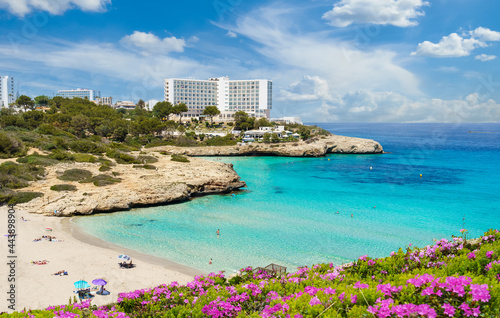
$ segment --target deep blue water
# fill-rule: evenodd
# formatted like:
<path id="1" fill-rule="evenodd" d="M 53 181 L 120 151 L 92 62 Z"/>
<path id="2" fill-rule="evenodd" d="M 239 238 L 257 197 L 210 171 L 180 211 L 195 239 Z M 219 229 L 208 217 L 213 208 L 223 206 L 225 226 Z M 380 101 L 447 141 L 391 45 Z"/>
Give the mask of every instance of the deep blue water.
<path id="1" fill-rule="evenodd" d="M 165 258 L 206 271 L 226 270 L 232 272 L 249 265 L 260 266 L 276 263 L 292 268 L 322 262 L 333 262 L 338 264 L 352 260 L 363 254 L 378 257 L 411 243 L 421 246 L 431 244 L 433 240 L 458 234 L 462 227 L 467 228 L 472 236 L 478 236 L 490 228 L 500 228 L 500 124 L 319 124 L 335 134 L 379 140 L 387 153 L 382 155 L 331 155 L 321 158 L 242 157 L 221 159 L 233 163 L 235 169 L 248 186 L 246 190 L 235 195 L 209 196 L 195 199 L 186 203 L 77 218 L 76 223 L 89 233 L 113 243 Z M 220 239 L 215 235 L 218 228 L 221 232 Z"/>

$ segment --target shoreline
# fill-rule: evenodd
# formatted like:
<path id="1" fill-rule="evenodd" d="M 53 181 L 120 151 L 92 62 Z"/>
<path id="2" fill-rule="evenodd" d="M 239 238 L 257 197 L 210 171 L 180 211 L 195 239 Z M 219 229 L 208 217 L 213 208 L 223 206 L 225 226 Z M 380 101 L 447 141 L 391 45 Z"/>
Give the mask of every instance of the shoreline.
<path id="1" fill-rule="evenodd" d="M 134 260 L 140 260 L 155 265 L 161 266 L 169 270 L 172 270 L 193 277 L 199 275 L 204 275 L 209 274 L 200 270 L 184 265 L 162 258 L 148 254 L 143 253 L 139 251 L 120 246 L 116 244 L 108 242 L 97 237 L 91 235 L 83 231 L 77 224 L 72 221 L 75 217 L 84 217 L 82 216 L 74 216 L 72 217 L 66 217 L 61 219 L 62 230 L 69 234 L 75 239 L 85 244 L 105 249 L 116 252 L 118 254 L 125 254 L 129 256 Z"/>
<path id="2" fill-rule="evenodd" d="M 148 255 L 109 243 L 82 232 L 71 222 L 70 218 L 48 217 L 43 215 L 30 213 L 24 209 L 15 206 L 16 232 L 16 266 L 15 270 L 16 312 L 25 309 L 44 309 L 50 306 L 66 305 L 75 295 L 74 281 L 85 280 L 92 286 L 92 280 L 102 278 L 108 282 L 106 289 L 111 293 L 105 296 L 97 295 L 93 297 L 92 304 L 101 306 L 116 302 L 119 293 L 150 288 L 176 281 L 180 284 L 185 284 L 193 280 L 195 275 L 205 274 L 203 272 L 168 260 Z M 122 269 L 118 266 L 119 261 L 118 254 L 129 253 L 133 260 L 134 268 Z M 0 257 L 7 260 L 7 238 L 3 236 L 7 231 L 7 222 L 2 222 L 0 231 L 3 247 L 0 252 Z M 0 312 L 5 311 L 11 312 L 5 297 L 0 300 Z M 53 241 L 43 239 L 37 242 L 33 240 L 47 235 L 55 237 Z M 7 296 L 8 284 L 1 284 L 0 291 Z M 45 265 L 34 265 L 31 261 L 47 260 Z M 6 266 L 2 266 L 0 270 L 2 277 L 7 277 Z M 68 275 L 62 276 L 52 275 L 62 270 L 68 271 Z M 21 217 L 28 221 L 22 222 Z"/>

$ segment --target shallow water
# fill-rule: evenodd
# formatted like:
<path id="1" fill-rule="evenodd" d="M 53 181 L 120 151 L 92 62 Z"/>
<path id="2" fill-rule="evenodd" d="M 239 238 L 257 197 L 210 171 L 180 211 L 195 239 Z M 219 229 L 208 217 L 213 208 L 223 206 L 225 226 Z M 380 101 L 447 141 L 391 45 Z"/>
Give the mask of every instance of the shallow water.
<path id="1" fill-rule="evenodd" d="M 275 263 L 294 269 L 299 266 L 322 262 L 345 263 L 365 254 L 375 257 L 384 256 L 392 251 L 411 243 L 421 246 L 431 244 L 433 239 L 458 235 L 463 226 L 475 237 L 490 228 L 500 228 L 499 208 L 500 196 L 500 124 L 321 124 L 322 127 L 336 134 L 375 139 L 382 144 L 387 155 L 331 155 L 321 158 L 236 157 L 220 159 L 234 164 L 234 168 L 249 187 L 236 195 L 208 196 L 180 204 L 76 218 L 75 222 L 85 231 L 104 240 L 205 271 L 225 270 L 231 272 L 247 266 L 264 266 Z M 215 234 L 220 228 L 220 238 Z"/>

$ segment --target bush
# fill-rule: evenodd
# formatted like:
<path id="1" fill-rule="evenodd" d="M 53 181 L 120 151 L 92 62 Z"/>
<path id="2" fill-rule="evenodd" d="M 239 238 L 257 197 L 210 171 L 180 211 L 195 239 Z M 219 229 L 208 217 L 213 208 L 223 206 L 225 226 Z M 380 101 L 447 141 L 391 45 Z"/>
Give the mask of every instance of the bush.
<path id="1" fill-rule="evenodd" d="M 58 177 L 58 179 L 66 181 L 78 181 L 90 178 L 93 175 L 90 171 L 82 169 L 70 169 L 65 171 L 62 175 Z"/>
<path id="2" fill-rule="evenodd" d="M 110 185 L 121 182 L 121 178 L 115 178 L 111 176 L 103 174 L 101 174 L 96 176 L 79 181 L 81 183 L 92 183 L 96 186 L 103 186 Z"/>
<path id="3" fill-rule="evenodd" d="M 209 139 L 206 139 L 203 143 L 204 145 L 209 146 L 232 146 L 237 144 L 237 140 L 233 140 L 234 135 L 230 134 L 223 137 L 217 136 L 215 136 Z"/>
<path id="4" fill-rule="evenodd" d="M 107 156 L 116 160 L 117 163 L 122 164 L 139 164 L 142 162 L 138 160 L 133 156 L 129 155 L 117 150 L 108 150 L 106 153 Z"/>
<path id="5" fill-rule="evenodd" d="M 25 155 L 27 150 L 26 149 L 23 142 L 19 139 L 7 133 L 0 131 L 0 158 L 10 158 Z"/>
<path id="6" fill-rule="evenodd" d="M 57 191 L 76 191 L 77 189 L 78 188 L 74 185 L 66 184 L 57 184 L 59 185 L 54 185 L 50 187 L 50 190 Z"/>
<path id="7" fill-rule="evenodd" d="M 159 161 L 156 157 L 152 156 L 145 155 L 143 156 L 139 156 L 137 159 L 146 164 L 151 163 L 155 163 Z"/>
<path id="8" fill-rule="evenodd" d="M 38 197 L 41 197 L 45 194 L 38 192 L 25 192 L 5 191 L 0 191 L 0 203 L 14 204 L 19 204 L 28 202 Z"/>
<path id="9" fill-rule="evenodd" d="M 104 172 L 112 170 L 112 168 L 110 166 L 106 165 L 101 165 L 99 169 L 100 172 Z"/>
<path id="10" fill-rule="evenodd" d="M 16 160 L 19 163 L 26 163 L 35 165 L 48 166 L 54 165 L 58 163 L 58 160 L 49 158 L 35 153 L 35 154 L 30 155 L 25 157 L 21 157 Z"/>
<path id="11" fill-rule="evenodd" d="M 48 158 L 54 159 L 60 161 L 74 161 L 75 159 L 74 155 L 66 151 L 60 150 L 56 149 L 58 150 L 51 151 L 53 152 L 49 155 L 48 154 Z"/>
<path id="12" fill-rule="evenodd" d="M 73 155 L 76 162 L 83 162 L 94 163 L 98 161 L 97 157 L 94 156 L 90 154 L 86 154 L 78 153 Z"/>
<path id="13" fill-rule="evenodd" d="M 144 164 L 146 165 L 133 165 L 133 168 L 142 168 L 152 170 L 156 170 L 156 166 L 148 164 Z"/>
<path id="14" fill-rule="evenodd" d="M 40 133 L 38 134 L 57 136 L 62 136 L 67 135 L 63 131 L 57 128 L 52 125 L 48 124 L 41 124 L 36 130 L 35 128 L 35 132 Z"/>
<path id="15" fill-rule="evenodd" d="M 175 154 L 174 153 L 171 157 L 171 161 L 182 162 L 182 163 L 186 163 L 190 162 L 187 157 L 181 155 Z"/>
<path id="16" fill-rule="evenodd" d="M 37 180 L 41 178 L 45 173 L 45 168 L 34 165 L 21 165 L 8 161 L 0 164 L 0 186 L 12 189 L 16 189 L 26 187 L 29 185 L 28 182 Z"/>
<path id="17" fill-rule="evenodd" d="M 74 140 L 76 141 L 72 141 L 69 145 L 70 149 L 75 152 L 86 153 L 92 153 L 96 154 L 103 153 L 107 150 L 104 147 L 90 140 Z"/>

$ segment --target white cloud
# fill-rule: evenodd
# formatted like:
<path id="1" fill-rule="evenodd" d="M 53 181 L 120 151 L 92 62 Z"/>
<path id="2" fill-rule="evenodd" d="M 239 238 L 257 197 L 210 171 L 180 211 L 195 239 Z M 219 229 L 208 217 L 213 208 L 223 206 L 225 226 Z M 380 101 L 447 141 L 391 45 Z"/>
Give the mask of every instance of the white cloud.
<path id="1" fill-rule="evenodd" d="M 423 98 L 417 99 L 411 99 L 400 94 L 388 91 L 380 92 L 361 90 L 355 90 L 340 96 L 336 96 L 330 100 L 322 100 L 320 104 L 316 103 L 307 104 L 303 101 L 290 101 L 291 105 L 301 103 L 296 109 L 303 111 L 297 113 L 304 121 L 323 122 L 334 122 L 338 121 L 347 122 L 425 122 L 446 123 L 469 122 L 500 122 L 500 105 L 493 100 L 483 98 L 476 93 L 472 93 L 461 99 L 448 100 Z"/>
<path id="2" fill-rule="evenodd" d="M 159 90 L 160 94 L 164 78 L 200 74 L 204 77 L 208 76 L 210 67 L 203 66 L 199 62 L 186 58 L 176 58 L 168 56 L 149 56 L 139 55 L 121 48 L 109 43 L 88 43 L 56 42 L 52 40 L 42 39 L 40 43 L 32 43 L 19 45 L 18 50 L 13 50 L 9 44 L 0 44 L 0 59 L 9 63 L 12 70 L 29 68 L 31 77 L 41 74 L 50 74 L 60 78 L 59 83 L 68 81 L 60 79 L 64 77 L 71 78 L 71 82 L 86 81 L 91 80 L 92 86 L 99 80 L 107 85 L 114 85 L 120 82 L 122 94 L 124 90 L 128 94 L 137 94 L 137 91 L 146 92 Z M 122 85 L 130 85 L 136 92 L 124 89 Z M 88 74 L 84 79 L 75 74 Z M 33 54 L 34 50 L 38 54 Z"/>
<path id="3" fill-rule="evenodd" d="M 436 57 L 458 57 L 469 56 L 474 49 L 478 48 L 487 47 L 489 41 L 500 41 L 500 32 L 493 31 L 482 27 L 476 29 L 460 35 L 453 33 L 448 36 L 444 36 L 438 44 L 427 41 L 425 41 L 419 44 L 416 51 L 411 53 L 413 55 Z"/>
<path id="4" fill-rule="evenodd" d="M 237 34 L 235 32 L 228 30 L 226 34 L 226 36 L 230 37 L 231 38 L 236 38 L 237 36 Z"/>
<path id="5" fill-rule="evenodd" d="M 44 11 L 56 15 L 61 14 L 68 10 L 77 8 L 83 11 L 99 12 L 106 10 L 106 6 L 111 3 L 111 0 L 0 0 L 0 9 L 5 9 L 12 14 L 22 17 L 34 11 Z"/>
<path id="6" fill-rule="evenodd" d="M 485 61 L 489 61 L 497 58 L 495 57 L 497 56 L 491 55 L 482 54 L 475 56 L 475 59 L 485 62 Z"/>
<path id="7" fill-rule="evenodd" d="M 138 31 L 134 31 L 133 34 L 123 37 L 120 42 L 124 45 L 130 48 L 135 49 L 139 49 L 143 55 L 158 54 L 167 54 L 171 52 L 183 52 L 187 42 L 183 39 L 179 39 L 173 36 L 171 37 L 167 37 L 162 39 L 155 35 L 151 33 L 147 33 Z"/>
<path id="8" fill-rule="evenodd" d="M 406 27 L 418 25 L 416 18 L 425 14 L 420 8 L 430 4 L 422 0 L 342 0 L 335 4 L 332 10 L 327 12 L 323 15 L 323 19 L 327 20 L 330 25 L 337 27 L 345 27 L 355 23 L 366 23 L 384 25 L 392 25 L 400 27 Z"/>
<path id="9" fill-rule="evenodd" d="M 500 32 L 490 30 L 490 29 L 482 27 L 479 27 L 473 31 L 469 33 L 474 37 L 475 37 L 484 42 L 489 41 L 500 41 Z"/>
<path id="10" fill-rule="evenodd" d="M 236 26 L 230 28 L 241 35 L 249 38 L 257 43 L 256 50 L 269 60 L 273 67 L 273 79 L 287 85 L 301 78 L 306 74 L 312 74 L 325 81 L 338 92 L 345 92 L 355 89 L 380 90 L 390 89 L 409 94 L 420 94 L 418 81 L 412 73 L 399 65 L 396 53 L 386 48 L 360 49 L 353 47 L 351 43 L 333 39 L 323 32 L 298 33 L 294 31 L 296 29 L 287 17 L 288 9 L 265 8 L 251 13 L 239 19 Z"/>

